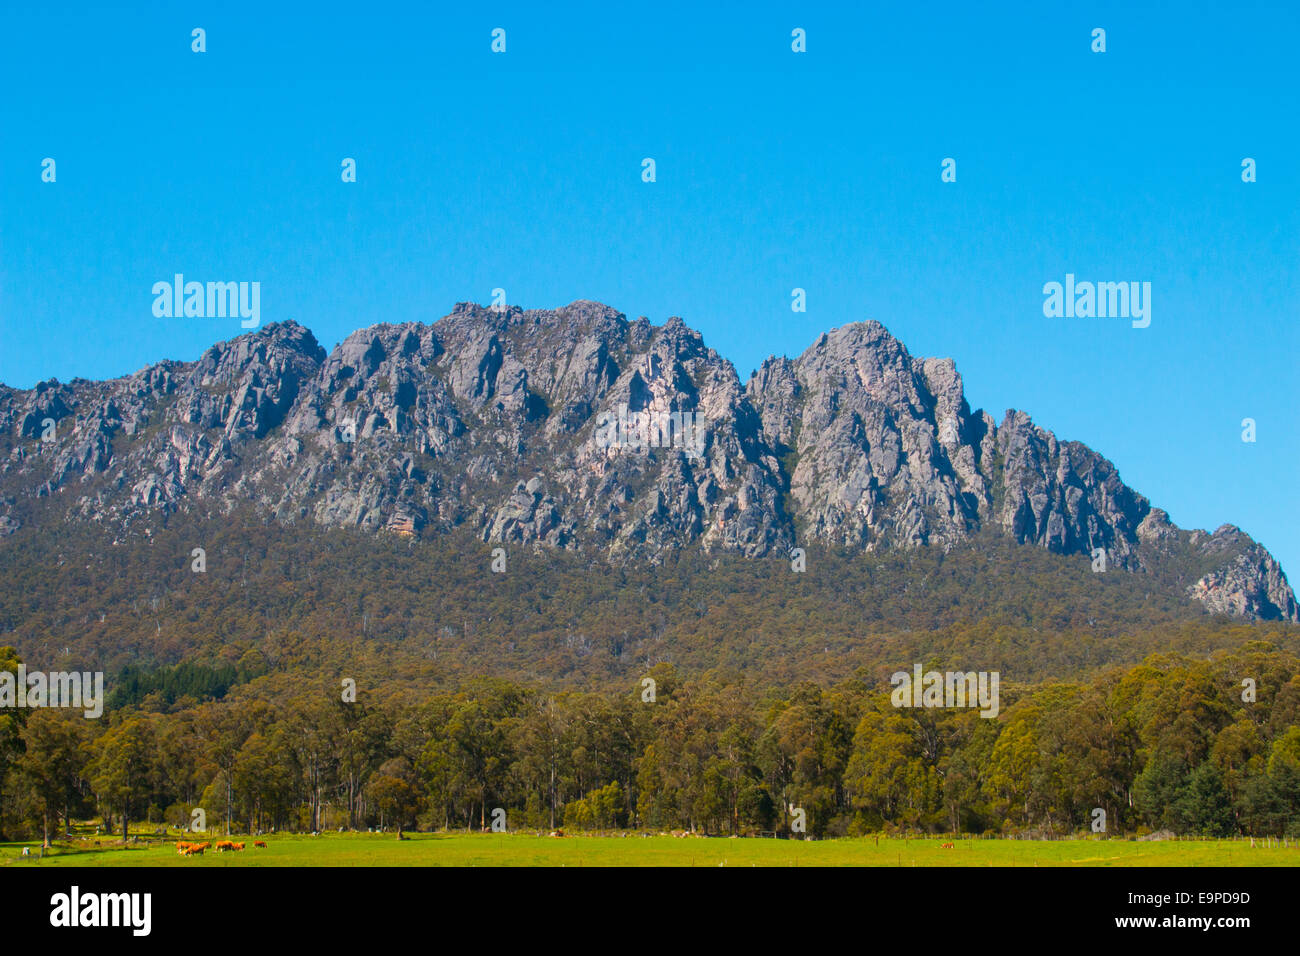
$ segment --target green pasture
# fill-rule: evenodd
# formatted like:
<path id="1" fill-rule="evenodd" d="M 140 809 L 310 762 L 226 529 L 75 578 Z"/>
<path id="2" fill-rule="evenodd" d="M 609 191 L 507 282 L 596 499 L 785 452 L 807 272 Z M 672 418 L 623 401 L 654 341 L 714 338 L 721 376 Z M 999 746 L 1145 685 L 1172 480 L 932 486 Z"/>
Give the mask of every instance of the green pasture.
<path id="1" fill-rule="evenodd" d="M 628 834 L 554 837 L 529 831 L 503 834 L 409 833 L 400 843 L 393 834 L 345 833 L 235 837 L 247 845 L 245 851 L 218 853 L 210 847 L 203 856 L 184 858 L 176 853 L 177 834 L 166 840 L 154 835 L 125 847 L 109 838 L 88 838 L 59 842 L 41 857 L 38 843 L 0 843 L 0 866 L 12 868 L 62 866 L 158 866 L 196 868 L 267 866 L 708 866 L 891 866 L 1027 867 L 1032 866 L 1300 866 L 1300 846 L 1264 841 L 1202 840 L 1129 841 L 1125 839 L 1037 841 L 1000 839 L 902 838 L 851 838 L 801 841 L 795 840 Z M 268 843 L 265 849 L 252 847 L 257 838 Z M 205 835 L 197 838 L 215 843 L 220 837 Z M 953 849 L 940 848 L 943 842 L 954 842 Z M 29 847 L 30 856 L 22 857 L 23 846 Z"/>

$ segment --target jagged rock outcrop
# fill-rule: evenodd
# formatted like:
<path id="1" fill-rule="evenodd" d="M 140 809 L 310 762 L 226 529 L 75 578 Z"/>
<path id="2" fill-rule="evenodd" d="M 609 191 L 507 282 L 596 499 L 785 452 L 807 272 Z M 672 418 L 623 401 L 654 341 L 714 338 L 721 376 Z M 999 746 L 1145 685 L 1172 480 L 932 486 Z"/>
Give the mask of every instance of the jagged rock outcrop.
<path id="1" fill-rule="evenodd" d="M 287 321 L 214 346 L 193 363 L 165 361 L 113 382 L 42 382 L 28 391 L 0 386 L 0 538 L 65 518 L 119 525 L 182 508 L 216 516 L 250 503 L 281 520 L 350 526 L 411 536 L 468 526 L 486 542 L 583 550 L 622 560 L 653 560 L 667 548 L 701 547 L 759 556 L 814 542 L 858 549 L 956 546 L 987 529 L 1063 555 L 1088 555 L 1105 548 L 1109 566 L 1135 571 L 1195 568 L 1179 587 L 1214 613 L 1295 620 L 1300 613 L 1282 570 L 1268 552 L 1236 528 L 1186 532 L 1124 483 L 1112 463 L 1080 443 L 1061 441 L 1014 409 L 1001 420 L 969 407 L 953 360 L 915 357 L 878 322 L 857 323 L 828 331 L 797 358 L 771 358 L 743 386 L 733 368 L 677 317 L 658 327 L 594 302 L 579 301 L 558 310 L 489 309 L 464 302 L 435 324 L 380 324 L 356 331 L 327 355 L 309 330 Z"/>
<path id="2" fill-rule="evenodd" d="M 1252 618 L 1296 620 L 1298 612 L 1296 600 L 1279 563 L 1263 548 L 1234 526 L 1222 525 L 1206 542 L 1203 549 L 1212 554 L 1221 554 L 1227 563 L 1220 569 L 1206 574 L 1187 589 L 1189 595 L 1203 604 L 1212 612 Z"/>

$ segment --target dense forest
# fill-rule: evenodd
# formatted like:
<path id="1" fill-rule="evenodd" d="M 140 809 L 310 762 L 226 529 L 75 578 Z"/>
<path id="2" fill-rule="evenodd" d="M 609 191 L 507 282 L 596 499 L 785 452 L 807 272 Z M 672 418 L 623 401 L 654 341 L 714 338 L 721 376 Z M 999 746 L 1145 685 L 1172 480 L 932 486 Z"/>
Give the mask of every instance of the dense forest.
<path id="1" fill-rule="evenodd" d="M 961 548 L 859 553 L 809 550 L 801 573 L 787 560 L 669 552 L 658 565 L 617 565 L 578 553 L 505 546 L 502 562 L 482 540 L 353 532 L 267 522 L 239 512 L 214 525 L 172 520 L 111 539 L 86 524 L 23 530 L 3 541 L 0 563 L 0 669 L 104 672 L 107 707 L 98 720 L 59 709 L 0 709 L 0 834 L 8 838 L 54 835 L 72 819 L 183 824 L 201 807 L 211 829 L 315 831 L 341 827 L 483 828 L 501 808 L 511 828 L 686 829 L 716 834 L 790 833 L 801 818 L 812 837 L 887 831 L 1046 834 L 1087 832 L 1101 808 L 1110 835 L 1141 833 L 1300 835 L 1300 627 L 1211 616 L 1183 594 L 1202 569 L 1169 562 L 1156 573 L 1092 572 L 1089 562 L 986 535 Z M 994 720 L 967 708 L 894 708 L 889 675 L 917 664 L 940 671 L 998 671 L 1001 709 Z"/>
<path id="2" fill-rule="evenodd" d="M 1099 807 L 1112 837 L 1157 829 L 1212 836 L 1240 834 L 1300 836 L 1300 658 L 1262 641 L 1205 659 L 1157 654 L 1130 668 L 1110 668 L 1086 682 L 1003 683 L 999 717 L 987 719 L 971 708 L 895 708 L 888 684 L 863 673 L 828 688 L 801 681 L 780 692 L 734 674 L 712 673 L 688 680 L 662 662 L 622 693 L 548 691 L 500 679 L 478 679 L 457 689 L 422 695 L 339 681 L 300 682 L 293 693 L 262 696 L 256 679 L 217 699 L 199 700 L 192 692 L 219 691 L 230 675 L 179 670 L 131 685 L 144 696 L 93 721 L 63 709 L 0 711 L 0 826 L 6 838 L 54 836 L 69 820 L 100 816 L 120 833 L 128 821 L 186 825 L 200 807 L 210 830 L 248 832 L 337 828 L 483 828 L 503 811 L 509 829 L 686 829 L 713 834 L 799 833 L 801 818 L 810 837 L 885 831 L 1054 835 L 1089 832 Z M 0 667 L 15 670 L 18 658 L 5 647 Z"/>

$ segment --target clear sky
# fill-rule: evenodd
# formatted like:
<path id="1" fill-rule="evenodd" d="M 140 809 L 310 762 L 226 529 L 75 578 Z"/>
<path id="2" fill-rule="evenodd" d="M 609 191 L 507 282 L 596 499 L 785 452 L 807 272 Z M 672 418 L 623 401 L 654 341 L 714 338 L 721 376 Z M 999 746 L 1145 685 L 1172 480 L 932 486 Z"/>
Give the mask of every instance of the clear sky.
<path id="1" fill-rule="evenodd" d="M 463 299 L 487 303 L 497 286 L 522 307 L 553 307 L 586 297 L 658 323 L 679 314 L 746 377 L 770 353 L 798 354 L 828 327 L 877 318 L 919 355 L 953 356 L 973 407 L 1023 409 L 1061 438 L 1082 440 L 1115 461 L 1124 479 L 1188 528 L 1239 524 L 1293 569 L 1300 567 L 1297 267 L 1300 262 L 1300 142 L 1296 89 L 1297 3 L 979 3 L 964 12 L 930 4 L 656 3 L 643 4 L 319 4 L 292 13 L 273 3 L 3 3 L 0 30 L 0 382 L 25 388 L 44 378 L 118 377 L 163 358 L 195 359 L 210 343 L 240 334 L 238 319 L 154 319 L 152 284 L 180 272 L 195 280 L 260 281 L 262 323 L 293 317 L 330 348 L 354 329 L 380 321 L 435 320 Z M 1151 327 L 1111 318 L 1045 318 L 1044 282 L 1081 279 L 1152 283 Z M 358 182 L 341 182 L 342 158 L 356 159 Z M 790 311 L 792 288 L 807 290 L 807 312 Z M 1242 158 L 1256 159 L 1258 182 L 1242 183 Z M 943 158 L 957 160 L 957 182 L 940 182 Z M 1244 417 L 1257 420 L 1257 443 L 1240 440 Z M 793 28 L 806 29 L 807 53 L 791 52 Z M 191 52 L 193 27 L 206 29 L 206 53 Z M 641 182 L 643 158 L 655 158 L 657 182 Z M 43 158 L 56 159 L 56 182 L 41 182 Z M 1106 29 L 1106 53 L 1090 51 L 1095 27 Z M 506 53 L 490 51 L 496 27 L 506 30 Z"/>

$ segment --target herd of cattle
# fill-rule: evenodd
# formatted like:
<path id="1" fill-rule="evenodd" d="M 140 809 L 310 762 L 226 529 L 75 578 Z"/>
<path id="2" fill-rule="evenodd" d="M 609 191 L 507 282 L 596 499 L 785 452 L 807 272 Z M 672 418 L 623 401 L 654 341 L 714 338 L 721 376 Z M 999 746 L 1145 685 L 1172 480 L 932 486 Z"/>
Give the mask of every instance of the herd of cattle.
<path id="1" fill-rule="evenodd" d="M 195 843 L 181 841 L 177 843 L 177 854 L 184 856 L 201 855 L 213 845 L 209 842 Z M 216 843 L 215 848 L 216 852 L 237 851 L 245 850 L 245 843 L 225 840 Z M 266 848 L 266 842 L 256 841 L 254 847 Z"/>

